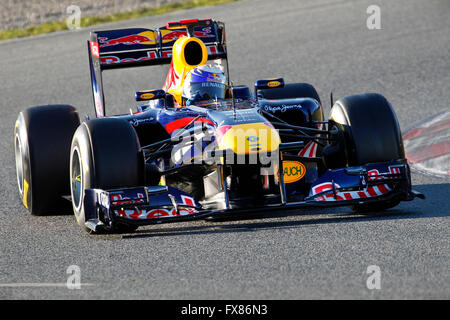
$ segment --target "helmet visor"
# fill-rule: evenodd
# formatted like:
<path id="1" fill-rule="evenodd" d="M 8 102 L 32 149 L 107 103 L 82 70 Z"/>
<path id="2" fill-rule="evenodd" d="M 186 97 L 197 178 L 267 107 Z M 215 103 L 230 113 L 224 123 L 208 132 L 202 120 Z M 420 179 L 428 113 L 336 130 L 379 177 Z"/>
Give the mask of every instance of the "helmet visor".
<path id="1" fill-rule="evenodd" d="M 225 84 L 217 82 L 200 82 L 198 83 L 190 83 L 190 89 L 188 93 L 188 98 L 194 98 L 197 100 L 208 100 L 217 98 L 220 99 L 225 99 Z"/>

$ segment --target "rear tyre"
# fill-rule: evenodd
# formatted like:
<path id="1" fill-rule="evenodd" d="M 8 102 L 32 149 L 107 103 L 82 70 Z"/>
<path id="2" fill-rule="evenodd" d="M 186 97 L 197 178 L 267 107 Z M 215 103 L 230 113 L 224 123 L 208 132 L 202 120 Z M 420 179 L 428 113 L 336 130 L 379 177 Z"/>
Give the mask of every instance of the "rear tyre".
<path id="1" fill-rule="evenodd" d="M 70 144 L 73 134 L 80 123 L 78 113 L 74 107 L 67 105 L 49 105 L 32 107 L 20 112 L 14 127 L 14 143 L 17 181 L 20 196 L 24 205 L 32 215 L 40 215 L 70 212 L 70 203 L 61 197 L 70 194 L 69 171 Z"/>
<path id="2" fill-rule="evenodd" d="M 134 129 L 126 120 L 111 118 L 99 118 L 85 122 L 79 126 L 74 135 L 72 142 L 70 154 L 70 184 L 73 210 L 77 223 L 90 233 L 92 231 L 84 225 L 87 219 L 84 204 L 85 189 L 96 188 L 107 190 L 117 188 L 143 185 L 145 176 L 143 155 L 140 149 L 138 138 Z M 117 231 L 122 232 L 133 231 L 138 227 L 125 225 L 117 225 L 110 231 Z"/>
<path id="3" fill-rule="evenodd" d="M 331 109 L 330 118 L 331 125 L 338 129 L 338 135 L 341 137 L 339 142 L 340 146 L 336 144 L 330 145 L 324 148 L 323 153 L 325 158 L 325 163 L 332 167 L 345 166 L 357 166 L 377 162 L 384 162 L 405 157 L 400 127 L 394 111 L 389 102 L 382 95 L 373 93 L 364 94 L 349 96 L 338 100 Z M 360 212 L 368 212 L 381 211 L 395 206 L 401 201 L 396 199 L 371 204 L 355 205 L 350 207 L 355 211 Z"/>

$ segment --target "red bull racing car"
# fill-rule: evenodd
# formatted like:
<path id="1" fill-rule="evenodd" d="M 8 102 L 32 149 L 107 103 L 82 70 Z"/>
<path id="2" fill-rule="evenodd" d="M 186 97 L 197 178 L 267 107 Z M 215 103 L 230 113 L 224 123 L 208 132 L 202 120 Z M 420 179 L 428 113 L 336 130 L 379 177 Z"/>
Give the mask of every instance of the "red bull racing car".
<path id="1" fill-rule="evenodd" d="M 252 214 L 284 209 L 337 206 L 348 206 L 357 211 L 380 211 L 423 195 L 412 190 L 409 167 L 405 157 L 400 128 L 393 109 L 383 95 L 372 93 L 347 96 L 333 103 L 329 119 L 325 119 L 320 98 L 312 85 L 305 83 L 284 83 L 283 78 L 256 80 L 254 88 L 233 85 L 229 78 L 225 26 L 222 22 L 206 19 L 172 21 L 157 29 L 136 28 L 93 32 L 87 43 L 95 116 L 82 122 L 74 106 L 54 105 L 32 107 L 20 112 L 14 128 L 16 169 L 19 192 L 24 206 L 34 215 L 62 212 L 69 202 L 78 222 L 87 232 L 129 232 L 142 225 L 200 219 L 217 219 L 231 217 L 246 217 Z M 165 83 L 158 89 L 135 92 L 137 104 L 133 113 L 107 116 L 101 74 L 108 69 L 161 65 L 170 66 Z"/>

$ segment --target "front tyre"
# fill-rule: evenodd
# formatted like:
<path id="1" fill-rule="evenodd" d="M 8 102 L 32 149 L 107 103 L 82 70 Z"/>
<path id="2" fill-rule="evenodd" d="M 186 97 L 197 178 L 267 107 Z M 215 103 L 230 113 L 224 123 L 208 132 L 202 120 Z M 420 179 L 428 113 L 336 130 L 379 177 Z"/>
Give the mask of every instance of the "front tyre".
<path id="1" fill-rule="evenodd" d="M 72 142 L 70 154 L 70 184 L 73 210 L 77 223 L 87 231 L 92 232 L 85 224 L 89 217 L 84 205 L 85 190 L 95 188 L 106 190 L 117 188 L 125 188 L 138 186 L 144 184 L 144 160 L 136 133 L 132 126 L 126 120 L 115 118 L 99 118 L 85 122 L 79 126 L 74 135 Z M 115 226 L 111 231 L 131 231 L 136 229 L 135 227 L 121 226 Z"/>
<path id="2" fill-rule="evenodd" d="M 357 166 L 375 162 L 382 162 L 405 157 L 400 127 L 395 113 L 392 107 L 385 97 L 379 94 L 373 93 L 369 93 L 345 97 L 337 101 L 332 108 L 330 114 L 331 120 L 343 134 L 346 148 L 345 153 L 345 161 L 348 166 Z"/>
<path id="3" fill-rule="evenodd" d="M 387 99 L 380 94 L 368 93 L 345 97 L 337 101 L 332 108 L 330 114 L 330 124 L 338 130 L 339 142 L 325 147 L 323 151 L 324 161 L 329 168 L 358 166 L 378 162 L 385 162 L 405 157 L 400 127 L 394 111 Z M 399 204 L 400 199 L 392 199 L 369 204 L 352 205 L 351 209 L 356 212 L 366 213 L 386 210 Z"/>
<path id="4" fill-rule="evenodd" d="M 80 122 L 78 114 L 74 107 L 67 105 L 49 105 L 32 107 L 20 112 L 14 126 L 14 144 L 17 182 L 20 196 L 23 204 L 32 215 L 40 215 L 65 212 L 68 208 L 68 201 L 62 198 L 70 193 L 68 169 L 71 139 Z"/>

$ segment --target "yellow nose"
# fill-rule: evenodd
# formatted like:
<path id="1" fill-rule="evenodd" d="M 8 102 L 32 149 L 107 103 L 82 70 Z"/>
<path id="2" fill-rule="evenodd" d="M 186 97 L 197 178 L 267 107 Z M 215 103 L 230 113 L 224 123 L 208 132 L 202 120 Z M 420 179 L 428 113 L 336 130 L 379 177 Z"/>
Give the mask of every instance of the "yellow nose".
<path id="1" fill-rule="evenodd" d="M 263 123 L 250 123 L 248 124 L 235 125 L 231 127 L 220 137 L 218 137 L 218 145 L 220 150 L 231 150 L 236 154 L 241 155 L 276 151 L 279 147 L 281 141 L 278 133 L 274 128 L 267 124 Z"/>

